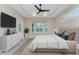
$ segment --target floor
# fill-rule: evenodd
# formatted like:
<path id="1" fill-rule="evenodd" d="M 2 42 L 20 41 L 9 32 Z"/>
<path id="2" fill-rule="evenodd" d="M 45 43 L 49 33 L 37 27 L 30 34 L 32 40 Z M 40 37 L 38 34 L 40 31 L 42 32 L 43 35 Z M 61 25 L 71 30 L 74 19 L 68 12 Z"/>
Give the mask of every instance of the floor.
<path id="1" fill-rule="evenodd" d="M 21 55 L 73 55 L 75 54 L 69 53 L 64 54 L 62 53 L 37 53 L 33 52 L 28 48 L 30 44 L 33 40 L 34 39 L 29 39 L 25 47 L 21 53 Z"/>

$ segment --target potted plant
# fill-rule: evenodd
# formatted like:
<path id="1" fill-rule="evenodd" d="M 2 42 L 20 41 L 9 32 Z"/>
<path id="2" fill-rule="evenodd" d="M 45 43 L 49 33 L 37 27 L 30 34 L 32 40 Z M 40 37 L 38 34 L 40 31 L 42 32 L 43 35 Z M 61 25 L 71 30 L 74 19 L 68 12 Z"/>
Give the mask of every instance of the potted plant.
<path id="1" fill-rule="evenodd" d="M 24 33 L 28 33 L 29 31 L 29 29 L 27 28 L 25 28 Z"/>
<path id="2" fill-rule="evenodd" d="M 28 28 L 25 28 L 24 33 L 25 39 L 27 39 L 29 30 Z"/>

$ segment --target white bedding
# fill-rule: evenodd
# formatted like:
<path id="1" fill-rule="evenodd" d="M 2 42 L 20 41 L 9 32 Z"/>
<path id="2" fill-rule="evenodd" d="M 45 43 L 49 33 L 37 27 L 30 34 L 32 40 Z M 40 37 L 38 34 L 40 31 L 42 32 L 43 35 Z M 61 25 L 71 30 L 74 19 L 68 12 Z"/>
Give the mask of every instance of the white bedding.
<path id="1" fill-rule="evenodd" d="M 54 49 L 68 49 L 68 47 L 67 42 L 63 39 L 54 34 L 52 35 L 40 35 L 36 36 L 32 43 L 31 43 L 30 47 L 32 50 L 36 50 L 37 48 L 41 48 Z"/>

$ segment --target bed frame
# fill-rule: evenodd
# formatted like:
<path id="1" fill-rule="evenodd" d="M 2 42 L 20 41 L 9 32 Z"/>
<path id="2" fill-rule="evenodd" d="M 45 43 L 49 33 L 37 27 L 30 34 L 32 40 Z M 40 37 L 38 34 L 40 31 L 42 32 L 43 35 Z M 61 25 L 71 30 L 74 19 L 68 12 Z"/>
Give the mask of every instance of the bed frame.
<path id="1" fill-rule="evenodd" d="M 38 48 L 35 50 L 31 52 L 42 53 L 68 53 L 68 49 L 54 49 L 42 48 Z"/>

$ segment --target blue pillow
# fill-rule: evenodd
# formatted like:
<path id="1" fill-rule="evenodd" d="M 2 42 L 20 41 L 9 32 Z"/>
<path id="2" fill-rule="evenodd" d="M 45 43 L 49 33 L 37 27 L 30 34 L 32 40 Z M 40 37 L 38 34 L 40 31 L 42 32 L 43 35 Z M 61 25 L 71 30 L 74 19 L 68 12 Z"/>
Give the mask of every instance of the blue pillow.
<path id="1" fill-rule="evenodd" d="M 64 34 L 66 33 L 64 32 L 58 32 L 60 33 L 55 33 L 56 35 L 66 40 L 68 40 L 69 36 Z"/>
<path id="2" fill-rule="evenodd" d="M 69 36 L 67 35 L 62 35 L 61 37 L 66 40 L 68 40 Z"/>

